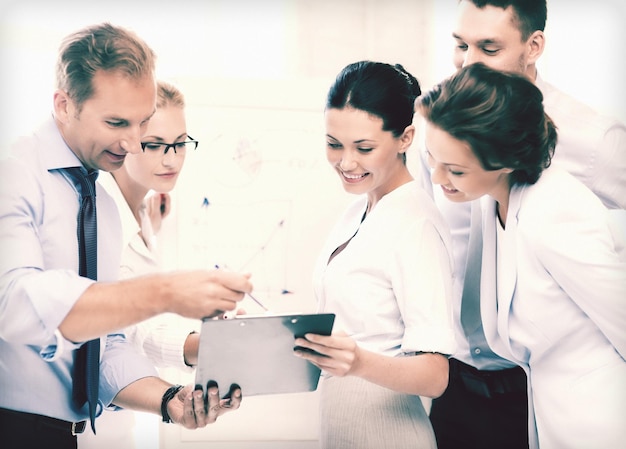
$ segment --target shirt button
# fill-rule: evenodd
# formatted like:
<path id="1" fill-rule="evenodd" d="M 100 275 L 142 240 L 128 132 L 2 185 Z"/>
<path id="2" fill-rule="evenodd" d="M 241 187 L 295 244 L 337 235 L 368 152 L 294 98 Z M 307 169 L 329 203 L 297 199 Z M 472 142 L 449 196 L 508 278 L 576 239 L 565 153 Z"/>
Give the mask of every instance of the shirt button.
<path id="1" fill-rule="evenodd" d="M 475 354 L 480 354 L 481 352 L 480 348 L 475 348 L 474 351 Z"/>

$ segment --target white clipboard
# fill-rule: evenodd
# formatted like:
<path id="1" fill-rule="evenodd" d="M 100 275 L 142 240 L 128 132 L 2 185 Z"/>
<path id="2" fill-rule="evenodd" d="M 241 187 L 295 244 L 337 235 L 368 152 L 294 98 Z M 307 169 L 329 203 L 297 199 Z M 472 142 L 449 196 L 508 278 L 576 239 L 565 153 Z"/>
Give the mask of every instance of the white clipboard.
<path id="1" fill-rule="evenodd" d="M 306 360 L 296 357 L 293 353 L 295 337 L 302 337 L 306 332 L 330 336 L 336 315 L 328 313 L 322 314 L 252 315 L 240 315 L 232 319 L 204 319 L 202 325 L 199 345 L 198 364 L 196 371 L 196 384 L 202 386 L 205 391 L 208 382 L 213 380 L 217 383 L 221 396 L 225 396 L 229 391 L 232 384 L 240 385 L 243 397 L 313 391 L 317 389 L 321 369 Z"/>

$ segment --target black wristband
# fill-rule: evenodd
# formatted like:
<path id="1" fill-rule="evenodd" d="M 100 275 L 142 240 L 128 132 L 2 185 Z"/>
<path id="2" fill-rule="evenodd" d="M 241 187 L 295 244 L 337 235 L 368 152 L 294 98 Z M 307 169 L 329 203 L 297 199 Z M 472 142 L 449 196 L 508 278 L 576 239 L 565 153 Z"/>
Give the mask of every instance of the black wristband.
<path id="1" fill-rule="evenodd" d="M 172 421 L 167 410 L 167 406 L 170 400 L 174 398 L 175 396 L 183 387 L 182 385 L 173 385 L 165 391 L 162 397 L 161 406 L 161 410 L 162 418 L 163 422 L 168 423 L 172 423 Z"/>

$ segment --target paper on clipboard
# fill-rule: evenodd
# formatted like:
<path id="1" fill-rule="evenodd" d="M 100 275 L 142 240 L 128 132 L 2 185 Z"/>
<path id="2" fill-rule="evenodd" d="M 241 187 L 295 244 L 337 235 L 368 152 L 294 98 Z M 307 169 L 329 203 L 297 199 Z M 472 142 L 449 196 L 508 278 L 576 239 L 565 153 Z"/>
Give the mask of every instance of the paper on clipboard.
<path id="1" fill-rule="evenodd" d="M 306 360 L 296 357 L 293 352 L 295 338 L 300 337 L 307 333 L 330 335 L 333 326 L 335 315 L 330 313 L 316 314 L 257 315 L 252 316 L 240 315 L 233 319 L 222 320 L 210 319 L 203 320 L 200 337 L 196 383 L 206 388 L 207 382 L 212 380 L 216 382 L 222 396 L 229 391 L 231 384 L 240 385 L 244 396 L 277 394 L 303 392 L 316 390 L 321 370 Z"/>

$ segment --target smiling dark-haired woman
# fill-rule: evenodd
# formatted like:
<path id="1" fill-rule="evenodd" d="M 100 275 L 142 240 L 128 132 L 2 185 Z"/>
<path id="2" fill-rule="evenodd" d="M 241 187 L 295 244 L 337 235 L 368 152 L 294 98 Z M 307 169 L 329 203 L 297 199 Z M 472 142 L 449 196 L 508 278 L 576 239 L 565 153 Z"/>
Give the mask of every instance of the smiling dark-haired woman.
<path id="1" fill-rule="evenodd" d="M 377 62 L 363 61 L 346 66 L 330 89 L 325 110 L 327 158 L 345 190 L 358 196 L 336 224 L 320 254 L 314 276 L 314 287 L 320 311 L 336 313 L 335 332 L 332 336 L 307 335 L 295 343 L 322 354 L 299 353 L 324 370 L 321 384 L 320 433 L 321 447 L 337 449 L 370 448 L 374 449 L 436 448 L 434 433 L 419 396 L 437 397 L 445 390 L 448 379 L 448 356 L 455 348 L 450 309 L 452 273 L 449 231 L 431 198 L 412 177 L 406 165 L 406 153 L 413 140 L 415 129 L 412 123 L 415 99 L 420 92 L 418 81 L 401 67 Z"/>

